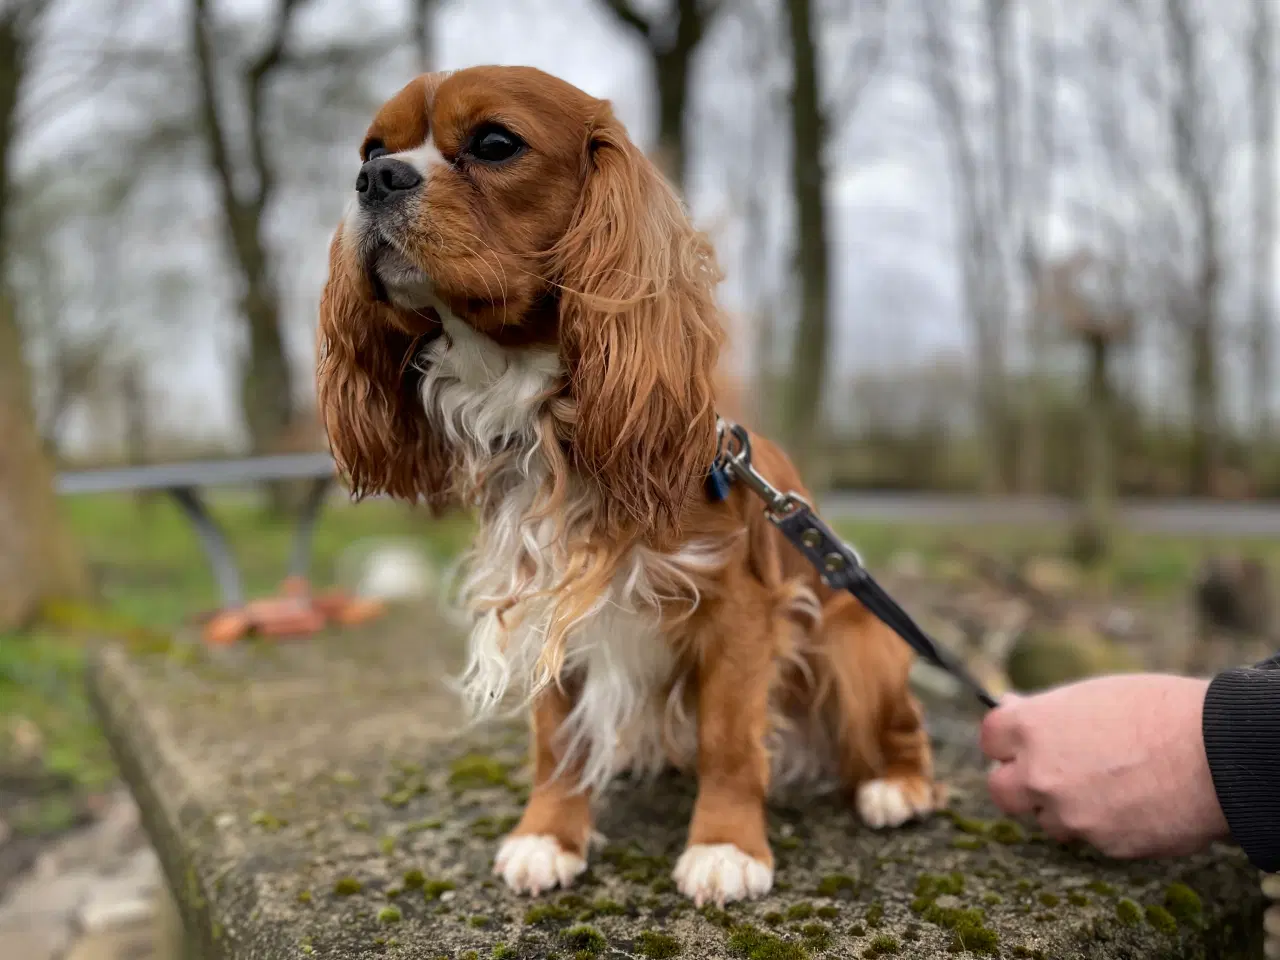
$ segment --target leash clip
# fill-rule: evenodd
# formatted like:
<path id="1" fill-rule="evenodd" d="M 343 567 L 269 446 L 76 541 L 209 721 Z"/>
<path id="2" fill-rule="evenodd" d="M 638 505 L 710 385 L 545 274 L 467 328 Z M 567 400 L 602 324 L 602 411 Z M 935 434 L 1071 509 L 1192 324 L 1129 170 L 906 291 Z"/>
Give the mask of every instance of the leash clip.
<path id="1" fill-rule="evenodd" d="M 730 478 L 741 482 L 765 503 L 766 511 L 774 522 L 810 506 L 804 498 L 793 492 L 783 493 L 754 468 L 751 461 L 751 444 L 748 432 L 740 425 L 719 418 L 717 424 L 717 450 L 716 463 Z"/>

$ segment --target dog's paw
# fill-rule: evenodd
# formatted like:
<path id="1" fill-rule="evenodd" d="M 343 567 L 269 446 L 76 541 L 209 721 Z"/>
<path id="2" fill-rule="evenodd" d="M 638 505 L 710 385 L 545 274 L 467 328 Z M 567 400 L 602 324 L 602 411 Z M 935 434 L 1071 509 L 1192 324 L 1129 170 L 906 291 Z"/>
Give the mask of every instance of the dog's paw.
<path id="1" fill-rule="evenodd" d="M 858 787 L 856 801 L 858 812 L 862 820 L 873 829 L 899 826 L 911 820 L 926 816 L 938 808 L 942 791 L 934 784 L 922 777 L 895 777 L 867 781 Z"/>
<path id="2" fill-rule="evenodd" d="M 673 878 L 681 892 L 692 899 L 698 908 L 709 902 L 722 906 L 726 903 L 746 898 L 755 898 L 770 891 L 773 881 L 773 868 L 763 862 L 747 854 L 733 844 L 701 844 L 688 847 L 680 857 L 673 871 Z"/>
<path id="3" fill-rule="evenodd" d="M 559 886 L 566 889 L 586 869 L 587 863 L 582 857 L 564 850 L 553 836 L 542 835 L 520 835 L 506 838 L 502 843 L 495 858 L 494 873 L 502 878 L 515 893 L 536 895 Z"/>

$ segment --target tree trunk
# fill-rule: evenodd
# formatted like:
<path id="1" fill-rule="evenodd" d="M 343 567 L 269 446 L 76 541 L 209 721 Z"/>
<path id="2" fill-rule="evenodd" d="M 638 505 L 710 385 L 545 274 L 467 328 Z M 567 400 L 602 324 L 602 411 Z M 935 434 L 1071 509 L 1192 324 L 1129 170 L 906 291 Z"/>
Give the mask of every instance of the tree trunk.
<path id="1" fill-rule="evenodd" d="M 1191 431 L 1188 465 L 1192 495 L 1210 494 L 1219 458 L 1218 426 L 1219 390 L 1217 370 L 1218 329 L 1218 298 L 1221 274 L 1217 212 L 1221 166 L 1212 143 L 1207 142 L 1206 99 L 1199 83 L 1201 50 L 1189 0 L 1165 0 L 1165 10 L 1174 65 L 1173 92 L 1170 102 L 1173 133 L 1174 166 L 1192 208 L 1198 240 L 1198 260 L 1187 304 L 1188 393 L 1191 405 Z"/>
<path id="2" fill-rule="evenodd" d="M 1277 162 L 1275 132 L 1275 109 L 1272 0 L 1253 0 L 1255 16 L 1250 47 L 1251 104 L 1254 128 L 1254 148 L 1252 202 L 1254 211 L 1249 395 L 1253 430 L 1253 477 L 1255 489 L 1265 481 L 1261 474 L 1267 461 L 1271 438 L 1271 411 L 1270 407 L 1274 272 L 1274 249 L 1276 234 L 1275 168 Z"/>
<path id="3" fill-rule="evenodd" d="M 829 348 L 828 317 L 828 229 L 825 207 L 824 129 L 818 90 L 817 59 L 809 0 L 787 0 L 793 67 L 793 87 L 791 97 L 792 141 L 791 179 L 796 212 L 796 263 L 800 293 L 800 311 L 793 341 L 784 411 L 782 439 L 802 473 L 813 474 L 821 436 L 822 402 Z M 809 482 L 820 485 L 822 479 L 815 477 Z"/>
<path id="4" fill-rule="evenodd" d="M 1109 344 L 1105 336 L 1094 334 L 1085 339 L 1088 355 L 1088 369 L 1085 400 L 1086 417 L 1083 459 L 1085 469 L 1082 511 L 1075 533 L 1075 553 L 1080 560 L 1093 561 L 1100 559 L 1108 550 L 1116 496 L 1112 426 L 1113 406 L 1108 366 Z"/>
<path id="5" fill-rule="evenodd" d="M 434 12 L 435 0 L 414 0 L 412 12 L 413 26 L 418 64 L 418 68 L 424 72 L 432 70 L 432 56 L 434 39 L 432 25 L 432 16 Z"/>
<path id="6" fill-rule="evenodd" d="M 19 328 L 10 295 L 0 286 L 0 435 L 5 438 L 0 447 L 0 566 L 0 632 L 23 626 L 38 617 L 46 601 L 82 596 L 87 590 L 87 577 L 75 546 L 61 519 L 54 487 L 54 468 L 38 432 L 31 403 Z"/>
<path id="7" fill-rule="evenodd" d="M 959 237 L 958 256 L 965 316 L 971 326 L 976 357 L 974 407 L 977 438 L 981 448 L 979 485 L 985 495 L 1003 492 L 1009 464 L 1005 345 L 1008 287 L 997 236 L 999 228 L 998 206 L 984 200 L 978 150 L 970 138 L 964 102 L 957 80 L 961 73 L 955 53 L 953 10 L 942 0 L 930 0 L 922 5 L 927 76 L 943 132 L 950 168 L 950 185 Z"/>
<path id="8" fill-rule="evenodd" d="M 655 160 L 669 180 L 683 193 L 685 186 L 687 154 L 684 132 L 684 117 L 687 98 L 687 82 L 691 50 L 685 50 L 679 44 L 671 50 L 657 53 L 654 60 L 659 107 L 658 142 Z"/>
<path id="9" fill-rule="evenodd" d="M 37 616 L 46 600 L 83 595 L 87 588 L 87 576 L 77 550 L 60 517 L 54 485 L 54 468 L 37 428 L 15 306 L 5 281 L 7 272 L 6 199 L 11 196 L 10 163 L 16 131 L 16 111 L 27 51 L 26 39 L 15 11 L 0 19 L 0 437 L 5 438 L 0 445 L 0 632 L 21 626 Z"/>
<path id="10" fill-rule="evenodd" d="M 606 0 L 606 5 L 619 21 L 642 38 L 649 51 L 655 75 L 659 110 L 657 147 L 654 160 L 675 187 L 683 194 L 687 169 L 687 149 L 684 122 L 688 99 L 692 59 L 709 23 L 720 4 L 709 5 L 700 0 L 675 0 L 673 15 L 651 20 L 634 7 L 633 0 Z"/>
<path id="11" fill-rule="evenodd" d="M 1189 337 L 1189 378 L 1191 391 L 1191 433 L 1188 460 L 1190 491 L 1193 496 L 1211 496 L 1214 476 L 1218 464 L 1217 409 L 1216 331 L 1211 307 L 1197 305 L 1199 309 Z"/>
<path id="12" fill-rule="evenodd" d="M 242 313 L 248 322 L 250 343 L 249 354 L 242 373 L 241 395 L 248 428 L 255 453 L 277 453 L 294 417 L 293 376 L 287 356 L 279 315 L 279 305 L 274 289 L 265 294 L 259 285 L 270 284 L 265 275 L 266 263 L 255 264 L 250 275 L 251 291 L 243 300 Z"/>

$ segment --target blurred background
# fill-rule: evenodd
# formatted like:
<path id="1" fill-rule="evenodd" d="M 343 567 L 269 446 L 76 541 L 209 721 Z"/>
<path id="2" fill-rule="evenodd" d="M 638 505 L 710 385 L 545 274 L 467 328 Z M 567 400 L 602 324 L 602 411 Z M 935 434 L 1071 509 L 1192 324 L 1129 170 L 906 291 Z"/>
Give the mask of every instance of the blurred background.
<path id="1" fill-rule="evenodd" d="M 325 451 L 313 404 L 314 326 L 329 242 L 357 169 L 359 140 L 376 107 L 418 72 L 484 63 L 535 64 L 613 102 L 634 136 L 664 168 L 721 252 L 732 346 L 726 361 L 744 418 L 778 438 L 802 464 L 833 518 L 934 632 L 969 656 L 995 685 L 1028 689 L 1091 672 L 1139 667 L 1204 672 L 1274 647 L 1271 568 L 1280 516 L 1280 432 L 1277 428 L 1276 3 L 1272 0 L 324 0 L 0 0 L 0 931 L 33 913 L 14 903 L 33 873 L 66 877 L 65 843 L 116 822 L 118 857 L 147 857 L 79 684 L 86 645 L 105 637 L 163 650 L 220 600 L 195 531 L 162 492 L 128 489 L 70 496 L 66 476 L 81 469 Z M 445 565 L 469 535 L 466 517 L 435 522 L 382 501 L 350 508 L 336 491 L 317 528 L 311 575 L 329 584 L 382 537 L 409 535 L 430 565 Z M 302 494 L 278 481 L 210 494 L 255 595 L 278 583 Z M 53 920 L 64 951 L 83 941 L 68 906 Z"/>

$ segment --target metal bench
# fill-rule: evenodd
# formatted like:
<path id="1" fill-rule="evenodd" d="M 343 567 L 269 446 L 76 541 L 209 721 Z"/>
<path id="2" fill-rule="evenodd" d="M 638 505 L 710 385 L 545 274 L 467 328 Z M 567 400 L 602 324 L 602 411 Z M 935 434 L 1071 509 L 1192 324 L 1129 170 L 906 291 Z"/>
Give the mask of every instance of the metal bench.
<path id="1" fill-rule="evenodd" d="M 309 570 L 314 529 L 326 497 L 337 478 L 335 462 L 328 453 L 278 455 L 64 472 L 57 477 L 57 490 L 62 496 L 114 492 L 164 491 L 174 500 L 194 528 L 214 574 L 224 607 L 239 608 L 247 602 L 242 576 L 227 537 L 206 506 L 202 491 L 210 487 L 247 485 L 269 481 L 297 480 L 310 482 L 297 519 L 287 575 L 305 578 Z"/>

